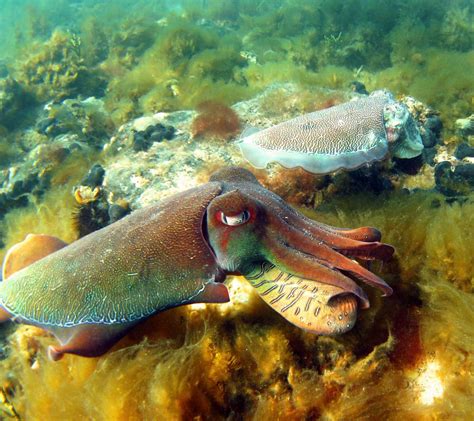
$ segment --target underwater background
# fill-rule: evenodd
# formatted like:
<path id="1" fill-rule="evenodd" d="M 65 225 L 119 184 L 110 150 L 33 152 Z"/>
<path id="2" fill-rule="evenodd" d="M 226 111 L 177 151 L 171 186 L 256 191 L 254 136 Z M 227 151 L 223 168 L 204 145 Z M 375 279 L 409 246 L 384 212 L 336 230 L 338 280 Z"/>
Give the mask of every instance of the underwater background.
<path id="1" fill-rule="evenodd" d="M 55 340 L 39 328 L 9 323 L 0 326 L 0 419 L 52 420 L 251 419 L 339 420 L 346 419 L 471 419 L 474 412 L 474 242 L 474 3 L 469 0 L 436 1 L 276 0 L 129 1 L 0 0 L 0 258 L 29 233 L 53 234 L 69 242 L 105 226 L 135 210 L 186 189 L 204 183 L 215 170 L 232 164 L 249 168 L 265 186 L 310 217 L 340 227 L 375 226 L 383 232 L 383 241 L 396 247 L 395 259 L 374 269 L 395 289 L 389 298 L 368 290 L 372 308 L 361 312 L 355 328 L 344 335 L 332 337 L 312 335 L 293 326 L 272 311 L 242 277 L 228 277 L 232 303 L 180 307 L 152 317 L 132 331 L 105 356 L 91 359 L 68 355 L 58 363 L 47 360 L 46 348 Z M 270 126 L 311 111 L 326 109 L 376 89 L 387 89 L 405 103 L 422 128 L 423 155 L 406 161 L 394 158 L 354 171 L 319 176 L 273 164 L 266 170 L 254 170 L 242 157 L 234 142 L 246 126 Z"/>

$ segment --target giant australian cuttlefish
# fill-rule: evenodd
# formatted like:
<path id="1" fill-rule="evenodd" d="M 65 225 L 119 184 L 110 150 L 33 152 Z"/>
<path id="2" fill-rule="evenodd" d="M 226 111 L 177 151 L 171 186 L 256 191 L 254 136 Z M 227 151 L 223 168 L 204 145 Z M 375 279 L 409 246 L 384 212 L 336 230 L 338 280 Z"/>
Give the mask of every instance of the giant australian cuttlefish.
<path id="1" fill-rule="evenodd" d="M 375 228 L 340 229 L 313 221 L 289 206 L 278 196 L 264 188 L 251 173 L 243 169 L 234 167 L 221 170 L 212 175 L 208 183 L 175 195 L 156 204 L 136 211 L 123 219 L 67 245 L 56 238 L 42 235 L 31 236 L 8 252 L 3 266 L 3 280 L 0 284 L 0 322 L 10 319 L 46 329 L 56 337 L 60 344 L 49 347 L 49 356 L 56 361 L 67 353 L 90 357 L 102 355 L 131 328 L 157 312 L 189 303 L 221 303 L 229 301 L 228 289 L 223 282 L 227 274 L 240 274 L 246 277 L 266 302 L 287 320 L 299 327 L 318 334 L 339 334 L 351 329 L 355 323 L 358 307 L 367 308 L 370 303 L 364 291 L 353 279 L 360 280 L 390 295 L 392 290 L 383 280 L 352 259 L 389 259 L 393 253 L 393 247 L 380 242 L 381 234 Z"/>
<path id="2" fill-rule="evenodd" d="M 423 152 L 423 144 L 417 124 L 404 104 L 395 100 L 388 91 L 375 91 L 370 96 L 360 97 L 348 102 L 322 110 L 303 115 L 259 131 L 252 130 L 245 131 L 238 145 L 245 158 L 256 168 L 265 168 L 269 163 L 276 162 L 287 168 L 301 167 L 311 173 L 320 174 L 330 173 L 340 169 L 351 170 L 391 156 L 404 159 L 417 157 Z"/>

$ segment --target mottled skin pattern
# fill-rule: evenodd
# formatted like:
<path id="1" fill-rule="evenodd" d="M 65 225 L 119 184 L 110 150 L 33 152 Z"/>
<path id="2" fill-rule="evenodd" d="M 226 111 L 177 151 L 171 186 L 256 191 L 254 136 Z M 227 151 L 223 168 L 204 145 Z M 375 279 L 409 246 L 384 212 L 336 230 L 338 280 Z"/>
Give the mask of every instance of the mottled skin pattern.
<path id="1" fill-rule="evenodd" d="M 172 307 L 195 302 L 225 302 L 229 300 L 227 289 L 222 283 L 227 273 L 238 273 L 257 279 L 256 271 L 266 262 L 275 266 L 277 270 L 290 276 L 298 291 L 311 285 L 324 287 L 325 295 L 318 295 L 319 306 L 331 306 L 339 314 L 348 314 L 346 322 L 353 324 L 357 304 L 366 309 L 369 304 L 364 292 L 352 279 L 356 278 L 379 288 L 388 296 L 392 289 L 381 279 L 344 255 L 366 259 L 387 259 L 393 252 L 393 248 L 380 242 L 380 233 L 371 227 L 348 230 L 334 228 L 312 221 L 287 205 L 281 198 L 262 187 L 251 173 L 239 168 L 230 168 L 214 173 L 209 183 L 173 196 L 155 205 L 136 211 L 129 216 L 101 230 L 95 232 L 10 275 L 0 286 L 0 321 L 10 315 L 17 321 L 42 327 L 53 333 L 62 345 L 50 347 L 50 358 L 59 359 L 66 353 L 94 356 L 103 354 L 134 325 L 155 313 Z M 288 317 L 279 305 L 270 304 L 292 323 L 316 333 L 335 333 L 347 330 L 337 326 L 328 327 L 326 319 L 318 318 L 313 306 L 299 306 L 301 311 L 312 312 L 301 319 Z M 265 290 L 256 289 L 265 298 Z"/>
<path id="2" fill-rule="evenodd" d="M 335 155 L 346 152 L 368 149 L 374 146 L 378 139 L 385 136 L 385 131 L 383 117 L 383 109 L 389 101 L 386 96 L 370 96 L 300 116 L 286 122 L 281 123 L 256 134 L 254 141 L 264 148 L 271 150 L 289 150 L 306 153 L 317 153 L 331 155 Z M 373 136 L 367 137 L 370 132 Z"/>
<path id="3" fill-rule="evenodd" d="M 276 162 L 287 168 L 299 167 L 316 174 L 325 174 L 342 169 L 351 170 L 385 158 L 391 150 L 395 151 L 395 156 L 403 158 L 418 156 L 423 148 L 417 127 L 405 106 L 395 101 L 391 94 L 385 91 L 376 91 L 371 95 L 326 109 L 297 117 L 290 120 L 248 135 L 244 134 L 238 145 L 245 158 L 256 168 L 265 168 L 270 162 Z"/>

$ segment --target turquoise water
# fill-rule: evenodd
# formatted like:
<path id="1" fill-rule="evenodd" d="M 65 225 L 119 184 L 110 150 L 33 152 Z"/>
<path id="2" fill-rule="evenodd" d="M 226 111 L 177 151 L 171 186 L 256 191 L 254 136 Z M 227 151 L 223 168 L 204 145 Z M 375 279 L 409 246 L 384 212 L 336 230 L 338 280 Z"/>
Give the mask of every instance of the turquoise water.
<path id="1" fill-rule="evenodd" d="M 382 298 L 368 286 L 371 309 L 358 312 L 352 307 L 349 333 L 332 338 L 310 334 L 290 325 L 262 301 L 243 279 L 229 276 L 228 283 L 234 305 L 183 307 L 150 319 L 104 356 L 94 360 L 69 356 L 57 363 L 47 360 L 47 347 L 55 341 L 42 330 L 7 323 L 0 325 L 0 419 L 155 419 L 158 413 L 165 419 L 400 419 L 467 419 L 472 412 L 474 252 L 468 235 L 474 230 L 474 3 L 470 0 L 369 0 L 244 0 L 132 1 L 0 0 L 0 259 L 29 233 L 54 235 L 69 243 L 111 224 L 131 212 L 208 181 L 213 171 L 234 164 L 251 170 L 263 185 L 315 220 L 340 227 L 375 226 L 396 250 L 395 257 L 384 266 L 369 266 L 395 290 L 394 296 Z M 388 144 L 396 118 L 378 124 L 377 132 L 385 141 L 371 166 L 359 161 L 341 168 L 353 170 L 319 175 L 298 168 L 289 170 L 266 158 L 264 168 L 252 168 L 235 144 L 245 129 L 267 128 L 307 113 L 334 107 L 381 89 L 389 90 L 402 110 L 409 110 L 415 146 L 409 154 Z M 228 218 L 234 224 L 246 223 L 251 213 L 243 212 Z M 330 145 L 339 139 L 326 131 L 324 151 L 338 149 Z M 368 129 L 361 125 L 358 142 L 364 144 Z M 282 315 L 297 325 L 298 320 L 281 309 Z"/>

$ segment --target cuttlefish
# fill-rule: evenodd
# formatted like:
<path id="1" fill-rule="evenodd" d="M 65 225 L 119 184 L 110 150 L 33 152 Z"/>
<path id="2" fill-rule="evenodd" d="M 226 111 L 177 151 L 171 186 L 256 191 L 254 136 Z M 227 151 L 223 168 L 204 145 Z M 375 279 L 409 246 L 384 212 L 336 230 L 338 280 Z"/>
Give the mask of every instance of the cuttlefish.
<path id="1" fill-rule="evenodd" d="M 406 159 L 419 156 L 424 148 L 417 124 L 404 104 L 395 100 L 388 91 L 376 91 L 369 96 L 360 97 L 348 102 L 325 109 L 303 115 L 262 130 L 249 129 L 244 132 L 241 139 L 237 143 L 244 157 L 256 168 L 265 168 L 269 163 L 276 162 L 287 168 L 301 167 L 307 171 L 316 174 L 327 174 L 341 169 L 352 170 L 382 160 L 389 156 Z"/>
<path id="2" fill-rule="evenodd" d="M 52 333 L 60 343 L 48 347 L 50 359 L 57 360 L 67 353 L 90 357 L 102 355 L 132 327 L 160 311 L 189 303 L 223 303 L 229 301 L 229 294 L 224 282 L 227 274 L 238 274 L 246 277 L 266 303 L 293 324 L 316 334 L 338 334 L 349 330 L 355 323 L 358 308 L 369 308 L 369 301 L 365 292 L 354 280 L 360 280 L 381 290 L 385 296 L 393 291 L 383 280 L 354 260 L 389 259 L 393 253 L 393 247 L 380 242 L 381 233 L 373 228 L 341 229 L 322 224 L 308 218 L 289 206 L 277 195 L 264 188 L 250 172 L 244 169 L 232 167 L 215 172 L 208 183 L 172 196 L 156 204 L 136 211 L 123 219 L 67 245 L 54 237 L 43 235 L 31 235 L 7 254 L 4 264 L 3 280 L 0 284 L 0 321 L 12 319 L 18 322 L 38 326 Z"/>

